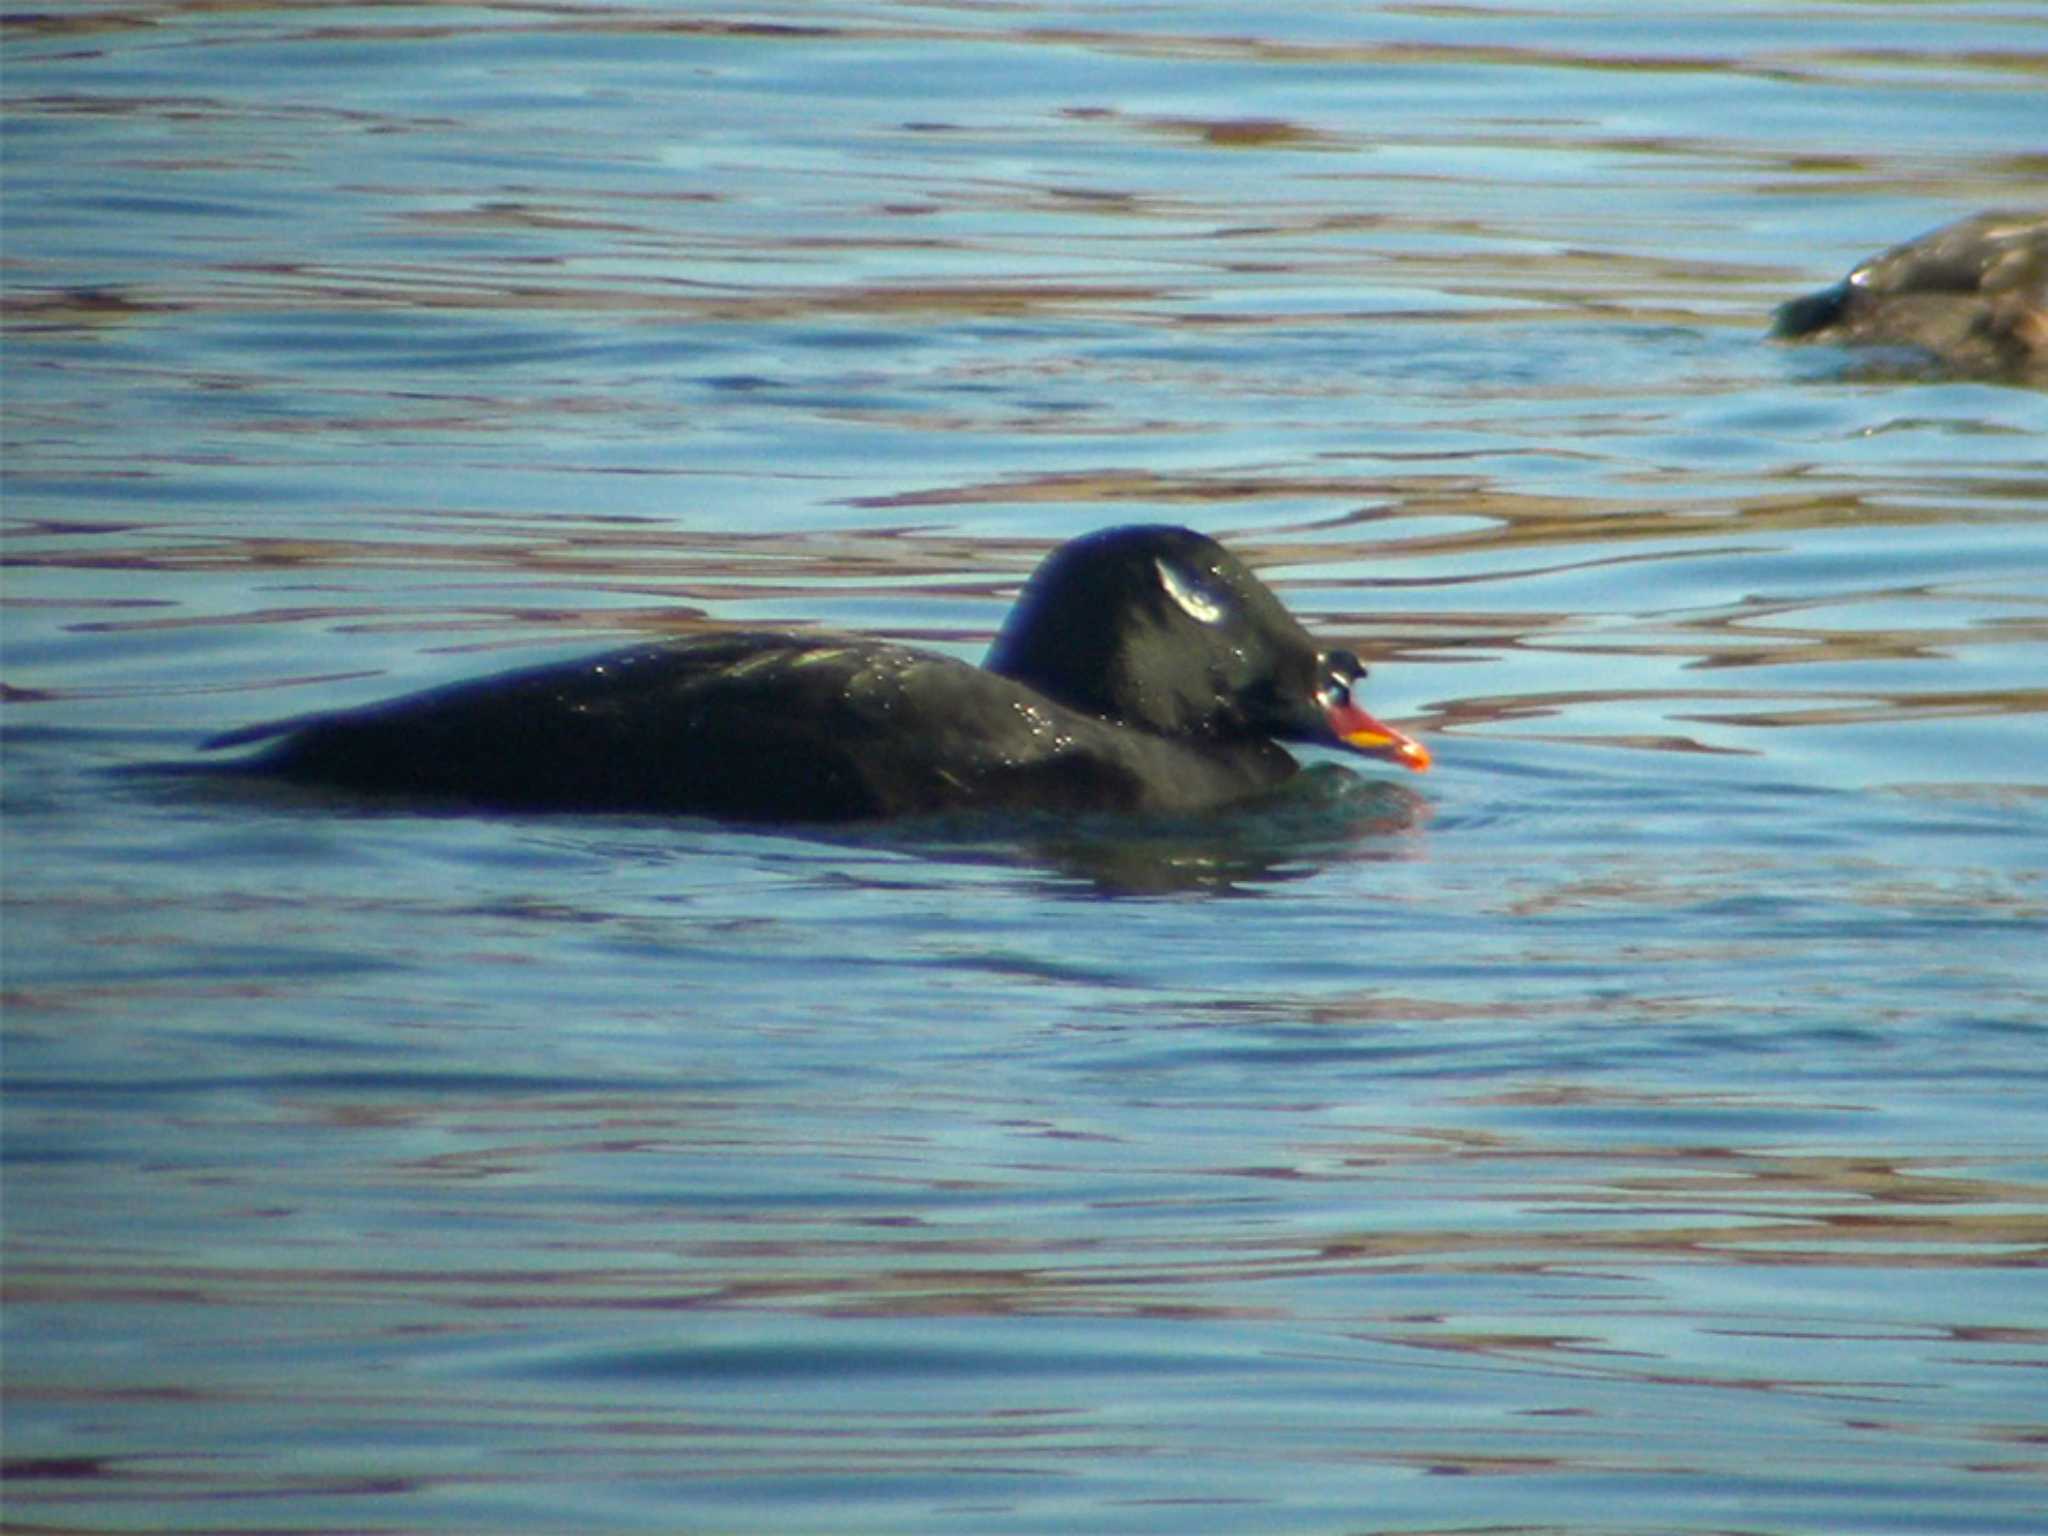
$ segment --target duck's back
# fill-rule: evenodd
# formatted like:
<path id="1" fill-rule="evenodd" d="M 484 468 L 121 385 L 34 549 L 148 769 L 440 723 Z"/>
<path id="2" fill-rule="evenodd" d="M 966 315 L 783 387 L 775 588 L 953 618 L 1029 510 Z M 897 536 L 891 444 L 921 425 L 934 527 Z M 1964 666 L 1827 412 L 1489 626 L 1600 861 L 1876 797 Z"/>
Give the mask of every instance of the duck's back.
<path id="1" fill-rule="evenodd" d="M 286 721 L 216 738 L 209 747 L 275 741 L 250 767 L 296 782 L 491 808 L 683 813 L 747 820 L 852 820 L 955 810 L 1175 810 L 1239 799 L 1292 774 L 1293 759 L 1272 743 L 1228 746 L 1168 739 L 1065 709 L 1021 684 L 942 655 L 865 640 L 740 633 L 654 644 L 462 684 L 359 709 Z"/>
<path id="2" fill-rule="evenodd" d="M 1844 281 L 1779 306 L 1772 329 L 1781 338 L 1915 348 L 1956 368 L 1974 372 L 2009 373 L 2048 368 L 2048 212 L 1989 212 L 1971 216 L 1895 247 L 1858 265 Z"/>

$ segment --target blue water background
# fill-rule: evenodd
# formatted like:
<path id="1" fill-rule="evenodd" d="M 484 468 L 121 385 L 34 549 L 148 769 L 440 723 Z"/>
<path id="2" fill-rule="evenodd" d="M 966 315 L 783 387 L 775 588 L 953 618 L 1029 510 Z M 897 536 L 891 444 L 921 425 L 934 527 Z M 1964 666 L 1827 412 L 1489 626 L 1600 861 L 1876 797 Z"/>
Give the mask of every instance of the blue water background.
<path id="1" fill-rule="evenodd" d="M 91 1531 L 2035 1533 L 2048 1500 L 2048 664 L 2048 393 L 1764 339 L 1771 307 L 1895 241 L 1982 207 L 2048 205 L 2048 20 L 2036 5 L 930 5 L 240 6 L 126 0 L 10 12 L 4 45 L 4 650 L 4 1471 L 10 1524 Z M 730 623 L 850 627 L 977 657 L 1040 553 L 1094 526 L 1186 521 L 1240 548 L 1310 624 L 1373 662 L 1371 705 L 1429 740 L 1428 778 L 1320 766 L 1285 807 L 1188 824 L 768 833 L 652 819 L 425 817 L 136 775 L 221 729 L 642 637 Z"/>

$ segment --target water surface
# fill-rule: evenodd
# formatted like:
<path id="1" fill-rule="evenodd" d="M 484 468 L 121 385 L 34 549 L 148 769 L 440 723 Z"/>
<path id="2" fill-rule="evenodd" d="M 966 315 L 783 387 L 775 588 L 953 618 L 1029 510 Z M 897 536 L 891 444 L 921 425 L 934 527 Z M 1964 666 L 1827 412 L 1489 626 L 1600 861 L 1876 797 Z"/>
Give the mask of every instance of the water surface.
<path id="1" fill-rule="evenodd" d="M 2047 403 L 2039 390 L 1765 342 L 1769 309 L 1894 241 L 1981 207 L 2048 202 L 2048 25 L 2031 5 L 1535 7 L 815 5 L 252 7 L 120 3 L 12 13 L 5 42 L 5 1504 L 24 1529 L 224 1531 L 2034 1532 L 2047 1497 L 2048 1060 Z M 1311 625 L 1373 661 L 1372 707 L 1427 737 L 1439 766 L 1424 780 L 1321 765 L 1278 806 L 1171 825 L 942 825 L 803 836 L 636 818 L 430 816 L 132 773 L 225 728 L 643 637 L 734 623 L 850 627 L 978 657 L 1038 556 L 1078 531 L 1144 519 L 1192 523 L 1238 548 Z"/>

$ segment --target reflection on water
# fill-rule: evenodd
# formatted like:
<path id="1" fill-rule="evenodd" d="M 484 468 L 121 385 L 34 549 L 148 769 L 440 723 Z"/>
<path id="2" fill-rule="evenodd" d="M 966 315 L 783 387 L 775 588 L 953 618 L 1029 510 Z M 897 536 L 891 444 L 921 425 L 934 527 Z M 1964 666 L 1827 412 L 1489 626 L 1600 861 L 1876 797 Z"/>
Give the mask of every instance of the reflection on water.
<path id="1" fill-rule="evenodd" d="M 1745 10 L 902 6 L 264 7 L 161 0 L 6 16 L 4 753 L 7 1515 L 24 1529 L 1173 1531 L 2032 1531 L 2039 1525 L 2044 971 L 2044 411 L 2040 391 L 1773 347 L 1771 311 L 1913 232 L 1985 206 L 2039 203 L 2041 19 L 2014 7 Z M 799 836 L 648 819 L 427 817 L 150 773 L 213 731 L 650 635 L 742 624 L 849 628 L 978 656 L 1045 548 L 1088 527 L 1187 521 L 1230 542 L 1312 626 L 1371 660 L 1374 709 L 1427 734 L 1439 768 L 1420 785 L 1322 763 L 1268 805 L 1172 824 L 941 823 Z"/>
<path id="2" fill-rule="evenodd" d="M 908 849 L 925 856 L 1037 865 L 1067 878 L 1081 893 L 1106 896 L 1259 894 L 1275 885 L 1306 879 L 1336 862 L 1402 857 L 1399 835 L 1417 830 L 1429 815 L 1428 801 L 1404 784 L 1366 777 L 1332 763 L 1319 763 L 1254 805 L 1199 817 L 1177 818 L 990 819 L 937 820 L 855 834 L 867 843 Z"/>

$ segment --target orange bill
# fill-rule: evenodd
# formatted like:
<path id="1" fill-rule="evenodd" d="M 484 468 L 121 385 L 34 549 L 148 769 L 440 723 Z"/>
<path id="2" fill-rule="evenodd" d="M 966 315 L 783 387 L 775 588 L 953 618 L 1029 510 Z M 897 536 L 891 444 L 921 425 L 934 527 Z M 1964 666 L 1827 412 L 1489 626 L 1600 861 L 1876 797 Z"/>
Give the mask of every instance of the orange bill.
<path id="1" fill-rule="evenodd" d="M 1386 759 L 1418 772 L 1427 771 L 1432 761 L 1430 752 L 1421 742 L 1382 722 L 1351 702 L 1347 701 L 1327 708 L 1326 717 L 1333 735 L 1345 746 L 1361 753 Z"/>

